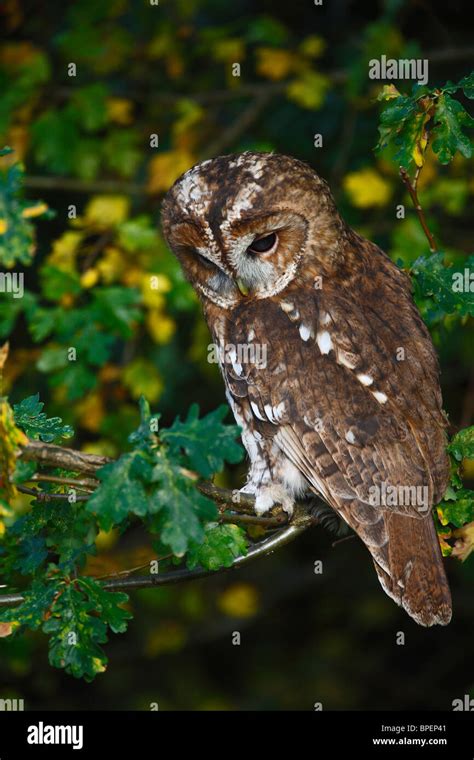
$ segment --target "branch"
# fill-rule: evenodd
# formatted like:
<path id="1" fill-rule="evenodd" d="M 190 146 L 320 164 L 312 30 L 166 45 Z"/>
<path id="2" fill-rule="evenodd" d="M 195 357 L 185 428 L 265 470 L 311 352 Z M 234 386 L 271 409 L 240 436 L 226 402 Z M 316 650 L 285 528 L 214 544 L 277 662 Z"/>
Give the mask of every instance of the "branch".
<path id="1" fill-rule="evenodd" d="M 111 591 L 126 591 L 178 583 L 184 581 L 194 580 L 223 573 L 233 569 L 239 568 L 259 558 L 264 556 L 289 543 L 311 526 L 317 524 L 317 519 L 303 507 L 297 507 L 294 518 L 289 526 L 284 530 L 251 547 L 246 555 L 238 556 L 230 567 L 223 567 L 216 570 L 207 570 L 199 567 L 193 570 L 179 569 L 160 575 L 137 576 L 113 579 L 102 584 L 104 589 Z M 16 593 L 0 596 L 0 607 L 13 607 L 22 603 L 24 599 L 23 594 Z"/>
<path id="2" fill-rule="evenodd" d="M 30 440 L 27 445 L 22 448 L 20 458 L 27 461 L 35 461 L 44 466 L 59 468 L 94 476 L 97 470 L 113 460 L 110 457 L 87 453 L 56 445 L 34 440 Z"/>
<path id="3" fill-rule="evenodd" d="M 399 172 L 402 180 L 407 188 L 416 211 L 421 225 L 428 241 L 429 246 L 432 253 L 436 252 L 437 246 L 434 237 L 430 231 L 427 224 L 423 209 L 418 198 L 416 187 L 411 182 L 407 171 L 404 167 L 400 167 Z"/>
<path id="4" fill-rule="evenodd" d="M 217 570 L 207 570 L 203 568 L 174 570 L 160 576 L 155 575 L 114 578 L 103 583 L 103 587 L 108 590 L 127 590 L 150 587 L 206 577 L 237 568 L 271 552 L 291 541 L 309 527 L 318 523 L 318 519 L 311 510 L 311 505 L 307 503 L 297 504 L 290 524 L 280 531 L 250 548 L 246 555 L 238 556 L 230 567 L 224 567 Z M 219 487 L 207 482 L 196 482 L 196 486 L 202 493 L 216 502 L 223 513 L 220 519 L 224 522 L 243 522 L 272 529 L 281 527 L 288 523 L 288 517 L 280 507 L 276 507 L 271 517 L 259 517 L 254 514 L 255 499 L 253 495 Z M 97 470 L 113 460 L 108 457 L 91 454 L 39 441 L 30 440 L 20 451 L 20 458 L 29 461 L 35 461 L 45 466 L 59 468 L 94 476 Z M 57 476 L 37 472 L 30 482 L 45 481 L 66 485 L 97 487 L 99 481 L 95 479 L 75 480 L 71 477 Z M 38 498 L 55 499 L 67 498 L 67 494 L 50 494 L 20 485 L 17 489 Z M 0 607 L 9 607 L 21 604 L 25 597 L 20 593 L 0 595 Z M 76 500 L 86 501 L 90 495 L 79 495 Z"/>
<path id="5" fill-rule="evenodd" d="M 214 501 L 219 507 L 222 513 L 220 517 L 221 521 L 230 523 L 235 522 L 257 525 L 268 528 L 281 527 L 288 522 L 287 516 L 282 509 L 276 509 L 271 517 L 259 517 L 254 514 L 255 497 L 236 490 L 225 489 L 208 482 L 196 482 L 196 487 L 206 496 Z M 29 461 L 35 461 L 44 466 L 59 468 L 94 476 L 98 469 L 114 460 L 108 457 L 91 454 L 39 441 L 30 440 L 21 450 L 20 458 Z M 29 482 L 48 482 L 75 487 L 79 490 L 94 490 L 100 483 L 95 477 L 78 479 L 41 473 L 35 473 Z M 19 485 L 16 489 L 23 493 L 47 500 L 68 498 L 68 494 L 51 494 L 37 491 L 24 485 Z M 77 495 L 76 501 L 87 501 L 89 495 Z"/>

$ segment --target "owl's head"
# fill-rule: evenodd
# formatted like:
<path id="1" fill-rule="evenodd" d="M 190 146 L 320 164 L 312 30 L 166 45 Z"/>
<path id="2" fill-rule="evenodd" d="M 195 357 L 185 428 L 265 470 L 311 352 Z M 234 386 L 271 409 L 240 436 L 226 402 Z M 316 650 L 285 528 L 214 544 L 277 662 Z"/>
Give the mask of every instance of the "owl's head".
<path id="1" fill-rule="evenodd" d="M 298 160 L 278 154 L 247 152 L 205 161 L 195 166 L 180 177 L 166 195 L 162 209 L 162 225 L 167 242 L 180 261 L 187 277 L 201 296 L 224 308 L 229 308 L 246 298 L 264 299 L 281 292 L 296 278 L 303 276 L 307 264 L 324 266 L 337 256 L 343 222 L 338 214 L 327 185 L 309 166 Z"/>

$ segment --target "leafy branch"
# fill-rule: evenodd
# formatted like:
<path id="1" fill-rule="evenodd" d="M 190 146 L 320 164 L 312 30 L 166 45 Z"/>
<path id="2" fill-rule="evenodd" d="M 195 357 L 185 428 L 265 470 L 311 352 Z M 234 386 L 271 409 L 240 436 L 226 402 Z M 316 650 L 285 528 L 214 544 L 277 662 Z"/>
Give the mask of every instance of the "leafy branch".
<path id="1" fill-rule="evenodd" d="M 411 95 L 402 95 L 394 85 L 385 85 L 377 99 L 386 103 L 381 115 L 379 129 L 380 137 L 375 150 L 379 152 L 388 150 L 393 160 L 400 164 L 400 175 L 407 189 L 432 253 L 438 249 L 433 235 L 429 229 L 424 212 L 418 197 L 417 188 L 421 171 L 425 163 L 428 146 L 431 142 L 433 150 L 441 164 L 450 163 L 457 151 L 467 158 L 472 157 L 473 149 L 472 142 L 464 130 L 474 127 L 474 120 L 465 110 L 461 103 L 450 96 L 460 91 L 468 98 L 474 98 L 474 72 L 454 84 L 449 82 L 442 88 L 430 89 L 426 86 L 414 85 Z M 409 170 L 414 168 L 414 176 L 411 180 Z"/>
<path id="2" fill-rule="evenodd" d="M 377 99 L 386 103 L 381 115 L 379 130 L 380 138 L 375 151 L 384 152 L 399 166 L 400 176 L 409 194 L 432 255 L 419 257 L 410 267 L 415 297 L 424 317 L 431 321 L 430 311 L 443 317 L 454 313 L 463 318 L 474 317 L 474 292 L 472 272 L 474 268 L 474 256 L 468 257 L 461 267 L 454 265 L 438 247 L 429 226 L 418 195 L 418 182 L 425 163 L 429 143 L 440 164 L 448 164 L 458 152 L 467 159 L 474 155 L 474 145 L 466 130 L 474 128 L 474 120 L 452 95 L 461 92 L 467 99 L 474 99 L 474 71 L 455 84 L 448 82 L 441 88 L 414 86 L 411 95 L 402 95 L 394 85 L 385 85 Z M 462 466 L 464 461 L 474 458 L 474 426 L 458 431 L 448 446 L 451 465 L 450 483 L 442 501 L 436 508 L 435 518 L 443 554 L 465 560 L 474 549 L 474 492 L 464 487 L 462 479 Z"/>
<path id="3" fill-rule="evenodd" d="M 3 398 L 0 407 L 4 421 L 2 442 L 3 460 L 3 488 L 13 496 L 16 491 L 33 496 L 29 511 L 19 516 L 10 511 L 3 514 L 6 530 L 0 548 L 0 570 L 12 587 L 18 574 L 31 577 L 28 589 L 0 595 L 0 621 L 14 629 L 40 628 L 50 636 L 50 662 L 87 681 L 105 668 L 106 658 L 101 646 L 107 640 L 107 628 L 116 633 L 126 629 L 128 597 L 116 592 L 190 580 L 239 567 L 283 545 L 318 521 L 307 504 L 298 506 L 291 525 L 280 508 L 269 517 L 257 517 L 253 512 L 254 496 L 219 487 L 208 481 L 227 462 L 239 462 L 243 451 L 236 441 L 238 427 L 222 423 L 228 408 L 222 407 L 200 419 L 196 405 L 191 407 L 185 420 L 177 418 L 169 428 L 159 427 L 159 415 L 152 414 L 146 400 L 140 401 L 141 421 L 137 430 L 128 437 L 132 449 L 114 460 L 57 445 L 73 431 L 58 418 L 48 418 L 36 394 L 11 408 Z M 142 523 L 153 542 L 148 575 L 122 572 L 103 580 L 89 576 L 86 562 L 95 549 L 95 538 L 99 530 L 123 529 L 134 523 Z M 258 529 L 260 540 L 253 541 L 242 528 Z M 106 609 L 99 626 L 92 611 Z M 184 566 L 173 570 L 173 564 L 185 562 Z"/>

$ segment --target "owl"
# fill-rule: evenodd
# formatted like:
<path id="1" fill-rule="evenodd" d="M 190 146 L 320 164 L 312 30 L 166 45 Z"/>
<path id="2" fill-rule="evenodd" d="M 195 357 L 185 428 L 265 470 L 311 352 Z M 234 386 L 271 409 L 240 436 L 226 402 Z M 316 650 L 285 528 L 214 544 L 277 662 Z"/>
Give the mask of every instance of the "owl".
<path id="1" fill-rule="evenodd" d="M 449 466 L 446 454 L 446 418 L 443 412 L 437 360 L 430 336 L 412 300 L 410 279 L 376 246 L 348 226 L 338 212 L 327 184 L 305 162 L 273 153 L 245 152 L 204 161 L 183 174 L 168 192 L 162 206 L 162 226 L 167 241 L 200 298 L 217 351 L 230 405 L 240 428 L 250 464 L 245 491 L 254 495 L 256 512 L 261 515 L 278 503 L 291 516 L 295 499 L 316 493 L 355 531 L 370 552 L 381 586 L 420 625 L 448 624 L 451 617 L 451 599 L 431 510 L 442 497 L 447 486 Z"/>

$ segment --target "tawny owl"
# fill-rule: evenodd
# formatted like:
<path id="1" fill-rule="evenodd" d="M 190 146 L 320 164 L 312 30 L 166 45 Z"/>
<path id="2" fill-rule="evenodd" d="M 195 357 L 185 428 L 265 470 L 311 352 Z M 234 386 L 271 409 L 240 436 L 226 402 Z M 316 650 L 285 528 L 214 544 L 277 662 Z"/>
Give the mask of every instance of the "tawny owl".
<path id="1" fill-rule="evenodd" d="M 246 490 L 256 495 L 256 511 L 261 514 L 279 502 L 291 515 L 294 498 L 313 491 L 324 499 L 362 539 L 371 554 L 382 588 L 421 625 L 447 624 L 451 617 L 451 598 L 430 507 L 443 497 L 448 478 L 445 426 L 436 356 L 427 330 L 413 302 L 409 278 L 376 246 L 351 229 L 339 215 L 327 185 L 307 164 L 283 155 L 247 152 L 204 161 L 181 176 L 164 199 L 162 219 L 165 236 L 202 301 L 205 317 L 217 346 L 228 397 L 251 462 Z"/>

